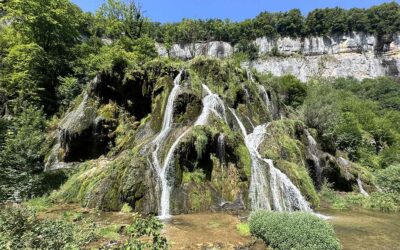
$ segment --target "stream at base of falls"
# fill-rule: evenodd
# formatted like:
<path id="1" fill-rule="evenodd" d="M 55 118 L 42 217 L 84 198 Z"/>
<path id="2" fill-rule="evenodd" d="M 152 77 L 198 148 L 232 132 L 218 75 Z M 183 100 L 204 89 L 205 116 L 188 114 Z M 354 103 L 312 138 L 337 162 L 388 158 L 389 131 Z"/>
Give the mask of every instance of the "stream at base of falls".
<path id="1" fill-rule="evenodd" d="M 250 237 L 239 234 L 236 226 L 240 221 L 238 216 L 222 213 L 203 213 L 174 216 L 171 220 L 166 222 L 164 232 L 170 243 L 170 249 L 234 249 L 234 247 L 247 245 L 255 240 Z M 318 212 L 332 216 L 329 222 L 333 225 L 335 232 L 343 247 L 343 250 L 393 250 L 400 249 L 399 241 L 400 235 L 400 213 L 384 213 L 362 210 L 352 210 L 348 211 L 332 210 L 319 210 Z M 265 246 L 257 244 L 247 249 L 265 249 Z"/>
<path id="2" fill-rule="evenodd" d="M 252 245 L 254 238 L 240 234 L 237 228 L 238 223 L 244 223 L 250 212 L 245 210 L 241 215 L 234 215 L 226 213 L 216 213 L 208 212 L 195 214 L 177 215 L 168 220 L 164 221 L 163 235 L 165 235 L 169 243 L 169 249 L 233 249 L 238 246 L 245 246 Z M 341 210 L 321 209 L 316 212 L 331 216 L 331 218 L 328 222 L 332 224 L 336 234 L 345 250 L 393 250 L 400 249 L 399 243 L 400 233 L 400 213 L 384 213 L 360 209 L 358 210 Z M 65 214 L 82 214 L 83 218 L 87 218 L 96 223 L 99 228 L 115 225 L 130 225 L 135 213 L 106 212 L 84 208 L 77 204 L 54 204 L 52 207 L 38 213 L 38 218 L 43 219 L 61 219 L 65 218 Z M 251 250 L 265 249 L 264 245 L 257 244 L 250 248 Z M 92 245 L 97 246 L 108 241 L 101 238 Z"/>

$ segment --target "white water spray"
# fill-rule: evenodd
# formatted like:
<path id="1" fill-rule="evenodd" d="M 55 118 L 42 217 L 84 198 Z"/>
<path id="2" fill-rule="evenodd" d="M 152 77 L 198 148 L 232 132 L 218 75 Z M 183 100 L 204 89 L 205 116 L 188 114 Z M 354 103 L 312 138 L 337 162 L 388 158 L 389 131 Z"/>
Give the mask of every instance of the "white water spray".
<path id="1" fill-rule="evenodd" d="M 369 196 L 368 191 L 367 193 L 363 187 L 363 184 L 359 176 L 358 178 L 357 178 L 357 182 L 359 189 L 360 193 L 365 196 Z"/>
<path id="2" fill-rule="evenodd" d="M 252 133 L 248 135 L 244 126 L 234 110 L 230 109 L 236 119 L 244 137 L 246 146 L 250 152 L 252 168 L 251 171 L 250 194 L 251 204 L 253 210 L 262 209 L 281 211 L 295 211 L 293 210 L 311 211 L 311 210 L 308 204 L 297 187 L 292 183 L 288 177 L 275 167 L 272 160 L 267 159 L 263 159 L 257 149 L 264 139 L 268 125 L 261 125 L 256 127 Z M 268 166 L 268 174 L 265 167 L 265 166 Z"/>
<path id="3" fill-rule="evenodd" d="M 164 113 L 162 128 L 156 138 L 152 141 L 151 145 L 155 147 L 154 151 L 152 153 L 152 164 L 158 176 L 159 183 L 161 187 L 161 195 L 159 216 L 164 219 L 169 217 L 169 198 L 170 188 L 168 184 L 167 176 L 168 172 L 168 166 L 172 157 L 174 152 L 171 152 L 172 148 L 174 151 L 179 141 L 186 134 L 186 130 L 172 146 L 168 153 L 163 165 L 159 162 L 158 153 L 160 147 L 168 135 L 172 127 L 173 121 L 173 116 L 174 102 L 176 97 L 179 93 L 181 88 L 179 84 L 181 79 L 182 70 L 175 79 L 174 82 L 174 86 L 168 98 L 166 107 Z"/>
<path id="4" fill-rule="evenodd" d="M 311 156 L 313 161 L 315 165 L 315 173 L 318 185 L 321 185 L 322 183 L 322 170 L 321 166 L 320 159 L 317 155 L 318 153 L 317 142 L 309 132 L 308 130 L 305 130 L 306 138 L 307 136 L 308 146 L 308 151 Z"/>
<path id="5" fill-rule="evenodd" d="M 226 114 L 225 107 L 223 102 L 217 94 L 212 93 L 210 89 L 204 84 L 202 84 L 202 88 L 204 89 L 206 95 L 205 96 L 202 101 L 203 105 L 203 109 L 202 112 L 198 118 L 195 123 L 195 126 L 200 125 L 206 125 L 210 114 L 212 113 L 216 115 L 218 118 L 222 119 L 226 122 L 227 122 L 226 118 Z"/>
<path id="6" fill-rule="evenodd" d="M 174 87 L 169 95 L 164 115 L 162 129 L 152 143 L 155 147 L 155 149 L 152 153 L 152 162 L 159 179 L 161 188 L 161 193 L 159 217 L 161 219 L 166 219 L 170 217 L 170 198 L 172 186 L 168 180 L 168 176 L 170 171 L 170 167 L 173 163 L 175 151 L 180 142 L 191 129 L 191 128 L 186 129 L 174 142 L 168 152 L 163 164 L 161 164 L 158 158 L 158 152 L 160 147 L 172 128 L 174 101 L 180 90 L 180 86 L 179 84 L 182 72 L 181 71 L 174 81 Z M 213 113 L 218 117 L 226 121 L 226 114 L 224 104 L 218 95 L 212 93 L 208 87 L 204 83 L 202 87 L 206 91 L 206 95 L 203 99 L 203 109 L 201 114 L 195 122 L 195 126 L 200 125 L 206 125 L 209 115 Z"/>
<path id="7" fill-rule="evenodd" d="M 269 96 L 264 86 L 260 84 L 257 84 L 259 88 L 259 92 L 260 91 L 266 105 L 268 109 L 272 114 L 274 110 L 274 106 L 272 101 L 271 101 Z M 255 84 L 256 83 L 254 78 L 253 75 L 250 70 L 247 70 L 247 74 L 248 78 L 251 82 Z"/>

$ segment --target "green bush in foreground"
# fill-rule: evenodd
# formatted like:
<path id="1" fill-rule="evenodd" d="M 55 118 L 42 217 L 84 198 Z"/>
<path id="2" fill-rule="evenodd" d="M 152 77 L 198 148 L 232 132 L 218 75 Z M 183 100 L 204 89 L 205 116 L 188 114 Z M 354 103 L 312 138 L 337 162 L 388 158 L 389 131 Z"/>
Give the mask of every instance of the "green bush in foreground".
<path id="1" fill-rule="evenodd" d="M 0 243 L 1 249 L 52 249 L 56 250 L 67 249 L 79 249 L 95 239 L 94 229 L 92 224 L 85 224 L 78 226 L 66 220 L 58 220 L 38 219 L 34 211 L 25 207 L 7 207 L 5 208 L 1 208 L 0 215 Z"/>
<path id="2" fill-rule="evenodd" d="M 279 250 L 322 250 L 336 250 L 341 249 L 340 243 L 336 237 L 333 228 L 330 224 L 311 214 L 302 212 L 280 212 L 258 211 L 251 214 L 249 221 L 250 229 L 251 234 L 262 239 L 267 244 L 274 249 Z"/>

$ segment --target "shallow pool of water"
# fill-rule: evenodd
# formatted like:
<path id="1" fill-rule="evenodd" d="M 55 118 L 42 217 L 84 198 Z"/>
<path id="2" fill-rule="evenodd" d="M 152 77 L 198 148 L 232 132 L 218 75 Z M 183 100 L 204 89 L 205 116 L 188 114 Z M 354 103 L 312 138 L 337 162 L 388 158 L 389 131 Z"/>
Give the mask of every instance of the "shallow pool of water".
<path id="1" fill-rule="evenodd" d="M 327 215 L 332 216 L 330 222 L 333 224 L 336 234 L 340 240 L 344 250 L 394 250 L 400 249 L 400 213 L 381 213 L 362 210 L 350 211 L 326 210 L 321 210 L 320 213 Z"/>
<path id="2" fill-rule="evenodd" d="M 165 222 L 166 224 L 164 231 L 167 238 L 168 238 L 171 249 L 236 249 L 236 247 L 251 245 L 254 241 L 253 237 L 242 235 L 240 234 L 236 227 L 240 221 L 237 216 L 221 213 L 199 213 L 201 214 L 178 215 Z M 265 249 L 265 247 L 257 247 L 255 244 L 251 249 Z"/>

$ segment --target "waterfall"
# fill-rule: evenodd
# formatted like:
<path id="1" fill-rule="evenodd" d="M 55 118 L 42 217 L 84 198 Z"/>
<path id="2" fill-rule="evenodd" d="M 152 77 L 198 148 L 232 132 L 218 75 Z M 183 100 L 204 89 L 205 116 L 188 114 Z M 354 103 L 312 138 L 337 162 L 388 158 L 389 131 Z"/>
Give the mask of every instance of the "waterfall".
<path id="1" fill-rule="evenodd" d="M 317 157 L 318 152 L 317 143 L 316 141 L 309 132 L 308 130 L 305 130 L 306 138 L 307 136 L 308 146 L 308 152 L 312 158 L 313 161 L 315 166 L 315 172 L 316 180 L 319 186 L 319 189 L 322 184 L 322 170 L 320 160 L 318 156 Z"/>
<path id="2" fill-rule="evenodd" d="M 166 107 L 164 113 L 163 122 L 162 127 L 159 133 L 151 143 L 151 145 L 155 147 L 152 153 L 152 164 L 157 174 L 159 183 L 161 187 L 160 214 L 159 214 L 161 218 L 167 218 L 169 215 L 169 198 L 170 188 L 168 184 L 167 176 L 168 172 L 168 167 L 172 158 L 174 151 L 180 140 L 187 132 L 186 130 L 175 142 L 170 149 L 164 161 L 164 163 L 162 166 L 158 157 L 158 151 L 168 135 L 172 127 L 173 121 L 173 116 L 174 102 L 176 97 L 179 93 L 181 88 L 179 84 L 181 80 L 182 70 L 174 80 L 174 86 L 168 98 Z"/>
<path id="3" fill-rule="evenodd" d="M 274 106 L 273 103 L 270 99 L 268 94 L 264 86 L 263 85 L 259 85 L 259 88 L 264 100 L 264 101 L 266 104 L 268 108 L 268 109 L 272 114 L 274 110 Z"/>
<path id="4" fill-rule="evenodd" d="M 162 169 L 160 169 L 160 173 L 158 173 L 161 178 L 161 190 L 162 188 L 160 207 L 160 213 L 159 218 L 162 219 L 166 219 L 170 217 L 170 198 L 171 186 L 169 182 L 168 181 L 168 174 L 170 170 L 170 166 L 171 166 L 173 162 L 173 158 L 176 148 L 179 144 L 181 140 L 191 129 L 189 128 L 182 133 L 173 144 L 169 150 L 165 159 Z"/>
<path id="5" fill-rule="evenodd" d="M 160 162 L 158 156 L 158 151 L 172 128 L 174 101 L 180 90 L 180 81 L 182 72 L 181 71 L 174 81 L 174 86 L 168 98 L 167 105 L 164 112 L 163 124 L 161 130 L 154 140 L 151 143 L 155 148 L 152 154 L 152 164 L 158 176 L 161 193 L 159 217 L 165 219 L 170 217 L 170 194 L 172 186 L 168 180 L 170 169 L 174 159 L 174 154 L 176 149 L 180 142 L 191 129 L 191 128 L 186 129 L 175 141 L 170 148 L 162 164 Z M 213 94 L 207 86 L 203 84 L 202 86 L 206 94 L 203 100 L 203 107 L 202 112 L 196 121 L 195 126 L 207 124 L 208 117 L 212 113 L 218 117 L 226 121 L 226 113 L 223 101 L 222 101 L 217 94 Z"/>
<path id="6" fill-rule="evenodd" d="M 225 136 L 222 132 L 218 137 L 218 141 L 217 142 L 218 144 L 217 149 L 217 153 L 221 166 L 224 164 L 225 164 Z"/>
<path id="7" fill-rule="evenodd" d="M 227 122 L 226 118 L 226 114 L 225 107 L 223 102 L 217 94 L 212 93 L 210 89 L 204 84 L 202 84 L 202 88 L 203 88 L 206 94 L 202 101 L 203 105 L 203 109 L 202 112 L 195 123 L 195 126 L 200 125 L 206 125 L 210 114 L 213 113 L 219 118 L 225 120 L 223 121 Z"/>
<path id="8" fill-rule="evenodd" d="M 358 178 L 357 178 L 357 182 L 359 189 L 360 193 L 365 196 L 369 196 L 368 191 L 367 193 L 363 187 L 363 184 L 359 176 Z"/>
<path id="9" fill-rule="evenodd" d="M 176 97 L 179 93 L 181 88 L 179 84 L 181 80 L 182 71 L 181 71 L 174 80 L 174 86 L 168 98 L 166 107 L 164 113 L 163 122 L 161 130 L 152 143 L 157 144 L 165 139 L 170 131 L 172 127 L 173 119 L 173 114 L 174 102 Z"/>
<path id="10" fill-rule="evenodd" d="M 268 109 L 272 114 L 273 115 L 274 110 L 274 106 L 272 101 L 271 101 L 269 96 L 264 86 L 260 84 L 258 84 L 259 90 L 260 91 L 266 105 Z M 250 70 L 247 70 L 247 74 L 248 78 L 252 83 L 256 83 L 254 78 L 253 75 Z"/>
<path id="11" fill-rule="evenodd" d="M 281 211 L 291 211 L 296 210 L 311 211 L 311 209 L 299 190 L 290 180 L 287 176 L 278 169 L 274 167 L 273 161 L 269 159 L 263 159 L 258 151 L 259 146 L 265 138 L 266 132 L 268 125 L 261 125 L 256 127 L 251 134 L 247 134 L 246 129 L 234 110 L 230 109 L 238 124 L 244 137 L 246 146 L 249 151 L 251 158 L 251 177 L 249 194 L 253 210 L 262 209 Z"/>

